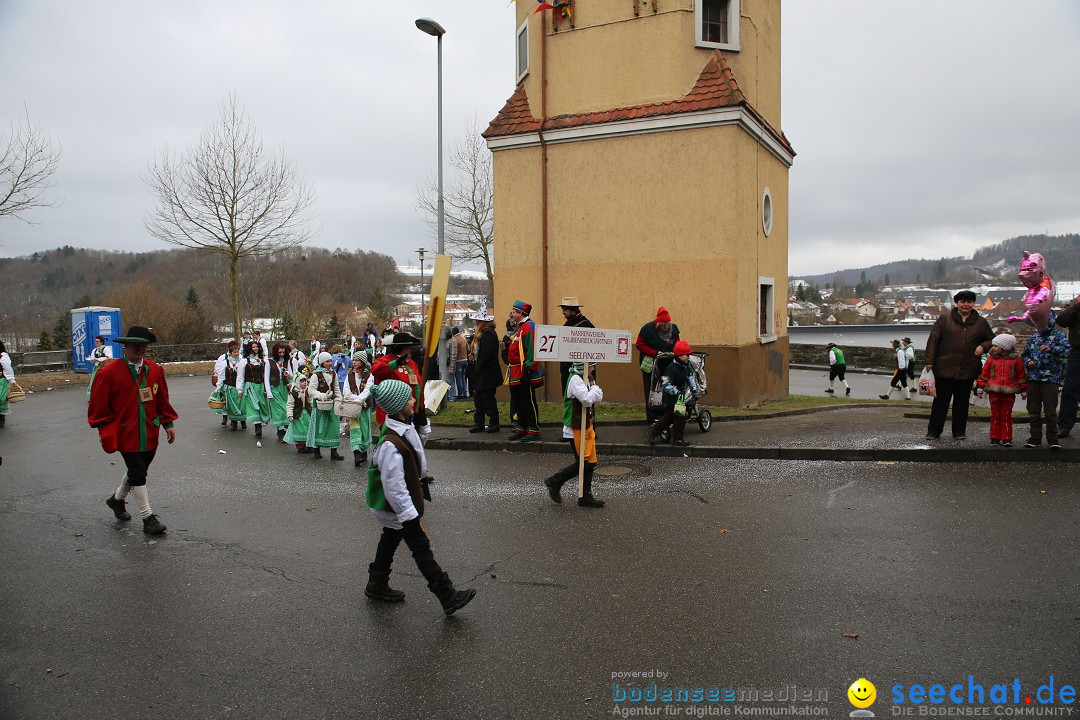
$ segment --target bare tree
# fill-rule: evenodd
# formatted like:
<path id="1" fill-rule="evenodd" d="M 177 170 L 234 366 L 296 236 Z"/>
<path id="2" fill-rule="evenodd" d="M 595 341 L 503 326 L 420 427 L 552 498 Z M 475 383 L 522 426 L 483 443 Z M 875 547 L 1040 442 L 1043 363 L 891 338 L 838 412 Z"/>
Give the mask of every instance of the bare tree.
<path id="1" fill-rule="evenodd" d="M 45 201 L 44 192 L 52 186 L 51 178 L 58 166 L 62 152 L 59 147 L 54 148 L 51 138 L 39 128 L 32 125 L 27 114 L 25 125 L 12 126 L 10 135 L 0 135 L 0 217 L 12 217 L 33 224 L 22 215 L 28 210 L 39 207 L 55 207 L 58 203 Z"/>
<path id="2" fill-rule="evenodd" d="M 451 255 L 459 260 L 483 262 L 488 279 L 490 296 L 494 298 L 493 263 L 493 205 L 492 158 L 474 118 L 466 127 L 465 137 L 450 155 L 450 166 L 457 176 L 444 191 L 444 220 L 445 243 Z M 423 212 L 430 227 L 437 233 L 438 221 L 438 181 L 428 181 L 417 192 L 417 207 Z"/>
<path id="3" fill-rule="evenodd" d="M 309 213 L 314 201 L 312 191 L 298 177 L 283 153 L 277 156 L 265 156 L 261 137 L 245 114 L 236 97 L 232 96 L 221 104 L 221 118 L 201 135 L 199 142 L 180 158 L 174 158 L 164 147 L 151 167 L 147 185 L 157 197 L 158 205 L 144 221 L 150 235 L 169 243 L 223 255 L 229 259 L 230 300 L 236 337 L 241 334 L 241 305 L 239 295 L 239 263 L 242 258 L 269 255 L 303 244 L 312 236 Z"/>

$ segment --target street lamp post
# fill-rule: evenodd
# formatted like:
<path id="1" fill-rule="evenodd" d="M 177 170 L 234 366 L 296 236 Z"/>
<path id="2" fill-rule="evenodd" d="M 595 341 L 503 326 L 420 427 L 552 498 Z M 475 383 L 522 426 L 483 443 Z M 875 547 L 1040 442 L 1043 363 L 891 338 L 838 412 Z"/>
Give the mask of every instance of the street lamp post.
<path id="1" fill-rule="evenodd" d="M 438 241 L 437 250 L 438 254 L 444 254 L 444 202 L 443 179 L 443 121 L 442 114 L 443 108 L 442 93 L 442 38 L 446 30 L 437 22 L 428 18 L 420 18 L 415 21 L 417 28 L 428 34 L 437 37 L 438 64 L 437 77 L 438 90 L 437 92 L 438 134 Z"/>
<path id="2" fill-rule="evenodd" d="M 446 31 L 439 23 L 429 18 L 419 18 L 414 22 L 417 28 L 426 33 L 437 38 L 438 66 L 437 80 L 438 86 L 437 106 L 438 124 L 438 202 L 437 210 L 438 218 L 437 251 L 439 255 L 445 254 L 444 243 L 444 196 L 443 169 L 442 68 L 442 38 Z M 443 334 L 439 327 L 436 346 L 437 350 L 437 360 L 441 378 L 447 378 L 447 369 L 444 353 L 442 352 Z M 424 352 L 430 352 L 426 347 Z"/>
<path id="3" fill-rule="evenodd" d="M 416 251 L 419 257 L 420 262 L 421 280 L 421 306 L 420 306 L 422 330 L 421 334 L 421 338 L 426 338 L 426 318 L 424 296 L 424 262 L 427 250 L 422 247 Z"/>

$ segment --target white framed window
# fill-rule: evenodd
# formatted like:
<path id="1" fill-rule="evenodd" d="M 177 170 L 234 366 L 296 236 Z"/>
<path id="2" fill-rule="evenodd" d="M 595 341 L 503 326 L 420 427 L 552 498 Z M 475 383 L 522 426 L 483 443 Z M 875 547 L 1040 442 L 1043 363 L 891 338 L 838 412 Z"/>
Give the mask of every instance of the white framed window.
<path id="1" fill-rule="evenodd" d="M 700 47 L 716 48 L 732 51 L 739 51 L 739 38 L 740 0 L 696 0 L 695 5 L 696 45 Z"/>
<path id="2" fill-rule="evenodd" d="M 763 231 L 766 237 L 771 235 L 773 224 L 773 205 L 770 188 L 766 186 L 763 193 L 761 210 L 762 216 L 762 225 Z"/>
<path id="3" fill-rule="evenodd" d="M 528 74 L 529 68 L 529 18 L 526 18 L 517 31 L 516 40 L 516 75 L 515 84 L 520 83 L 523 78 Z"/>
<path id="4" fill-rule="evenodd" d="M 758 339 L 761 344 L 776 341 L 776 336 L 773 320 L 775 301 L 775 283 L 773 278 L 769 277 L 759 276 L 758 281 Z"/>

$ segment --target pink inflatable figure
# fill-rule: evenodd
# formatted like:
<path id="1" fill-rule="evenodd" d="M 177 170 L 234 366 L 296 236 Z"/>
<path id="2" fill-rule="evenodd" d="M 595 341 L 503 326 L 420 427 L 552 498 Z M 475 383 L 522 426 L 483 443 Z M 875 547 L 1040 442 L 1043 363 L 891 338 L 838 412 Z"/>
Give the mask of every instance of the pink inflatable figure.
<path id="1" fill-rule="evenodd" d="M 1041 254 L 1024 251 L 1022 260 L 1019 266 L 1019 278 L 1028 289 L 1023 302 L 1026 309 L 1023 314 L 1010 316 L 1006 322 L 1011 323 L 1029 319 L 1036 328 L 1041 331 L 1045 330 L 1049 323 L 1051 307 L 1055 297 L 1055 291 L 1053 282 L 1045 270 L 1045 263 Z"/>

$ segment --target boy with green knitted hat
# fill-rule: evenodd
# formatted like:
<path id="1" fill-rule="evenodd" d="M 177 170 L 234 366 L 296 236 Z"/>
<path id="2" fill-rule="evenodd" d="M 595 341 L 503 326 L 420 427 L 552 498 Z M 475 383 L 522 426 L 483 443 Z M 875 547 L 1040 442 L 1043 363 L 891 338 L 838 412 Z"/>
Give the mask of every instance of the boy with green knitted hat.
<path id="1" fill-rule="evenodd" d="M 395 603 L 404 599 L 404 592 L 389 588 L 388 581 L 395 551 L 402 540 L 406 542 L 420 571 L 428 582 L 428 587 L 438 598 L 446 615 L 450 615 L 468 604 L 475 595 L 475 589 L 457 590 L 448 576 L 434 559 L 429 540 L 420 520 L 424 514 L 424 498 L 431 499 L 426 487 L 431 481 L 422 442 L 412 420 L 417 403 L 410 386 L 400 380 L 388 379 L 375 384 L 370 391 L 375 402 L 386 414 L 386 421 L 369 469 L 366 499 L 373 515 L 383 528 L 374 561 L 369 566 L 369 580 L 365 590 L 366 597 Z"/>

